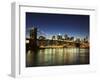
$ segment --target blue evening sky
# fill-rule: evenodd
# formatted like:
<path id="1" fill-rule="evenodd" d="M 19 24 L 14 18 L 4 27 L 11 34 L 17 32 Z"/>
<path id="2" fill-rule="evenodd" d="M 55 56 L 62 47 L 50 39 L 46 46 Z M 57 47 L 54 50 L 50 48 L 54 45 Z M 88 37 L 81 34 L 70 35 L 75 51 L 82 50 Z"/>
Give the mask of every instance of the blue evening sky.
<path id="1" fill-rule="evenodd" d="M 70 37 L 72 36 L 76 38 L 84 38 L 86 36 L 90 37 L 89 36 L 89 15 L 83 15 L 67 14 L 59 14 L 43 13 L 35 13 L 27 12 L 26 15 L 26 36 L 29 36 L 29 29 L 33 27 L 37 27 L 41 33 L 39 35 L 43 33 L 43 35 L 44 33 L 46 37 L 49 38 L 53 35 L 57 35 L 59 34 L 63 35 L 66 34 Z"/>

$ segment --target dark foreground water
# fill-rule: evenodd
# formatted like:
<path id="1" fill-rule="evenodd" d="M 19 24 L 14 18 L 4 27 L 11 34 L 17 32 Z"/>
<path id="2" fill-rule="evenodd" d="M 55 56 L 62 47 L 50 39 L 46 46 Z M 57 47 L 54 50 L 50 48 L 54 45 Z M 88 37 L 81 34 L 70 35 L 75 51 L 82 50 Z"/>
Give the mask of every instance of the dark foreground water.
<path id="1" fill-rule="evenodd" d="M 26 54 L 26 67 L 30 67 L 43 66 L 50 66 L 65 65 L 69 65 L 84 64 L 89 64 L 89 49 L 85 49 L 73 48 L 60 48 L 54 49 L 50 48 L 48 49 L 40 49 L 36 52 L 31 51 L 29 50 Z"/>

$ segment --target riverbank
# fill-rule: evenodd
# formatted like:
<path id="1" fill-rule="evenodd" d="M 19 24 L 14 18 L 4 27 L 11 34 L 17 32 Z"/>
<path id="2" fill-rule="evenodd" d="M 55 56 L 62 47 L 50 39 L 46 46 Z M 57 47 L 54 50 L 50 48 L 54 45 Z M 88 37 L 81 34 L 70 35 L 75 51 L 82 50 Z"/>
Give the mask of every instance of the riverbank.
<path id="1" fill-rule="evenodd" d="M 50 48 L 77 48 L 75 46 L 66 46 L 68 47 L 64 46 L 60 45 L 61 46 L 42 46 L 38 47 L 41 49 Z M 89 49 L 89 46 L 81 46 L 79 47 L 78 48 L 86 49 Z"/>

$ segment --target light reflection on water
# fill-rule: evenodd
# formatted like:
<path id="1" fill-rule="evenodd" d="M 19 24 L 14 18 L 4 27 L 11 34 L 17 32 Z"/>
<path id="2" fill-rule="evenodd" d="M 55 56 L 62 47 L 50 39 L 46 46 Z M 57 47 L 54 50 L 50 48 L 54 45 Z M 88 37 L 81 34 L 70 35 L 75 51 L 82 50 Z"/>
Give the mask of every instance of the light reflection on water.
<path id="1" fill-rule="evenodd" d="M 83 64 L 89 64 L 89 49 L 85 49 L 73 48 L 55 48 L 57 49 L 53 48 L 50 48 L 46 49 L 41 49 L 37 51 L 39 52 L 35 53 L 34 52 L 29 50 L 26 55 L 26 65 L 27 67 L 38 66 L 49 66 L 64 65 L 68 65 Z"/>

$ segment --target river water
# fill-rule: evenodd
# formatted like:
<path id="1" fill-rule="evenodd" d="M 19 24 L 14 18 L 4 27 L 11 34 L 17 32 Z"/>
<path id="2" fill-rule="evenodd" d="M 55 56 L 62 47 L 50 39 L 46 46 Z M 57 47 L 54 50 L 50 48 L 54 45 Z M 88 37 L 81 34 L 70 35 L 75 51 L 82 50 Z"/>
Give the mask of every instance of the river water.
<path id="1" fill-rule="evenodd" d="M 89 49 L 85 49 L 73 48 L 48 48 L 46 49 L 40 49 L 36 52 L 31 51 L 29 50 L 26 54 L 26 67 L 30 67 L 45 66 L 53 66 L 62 65 L 60 66 L 67 65 L 78 65 L 85 64 L 89 64 Z"/>

